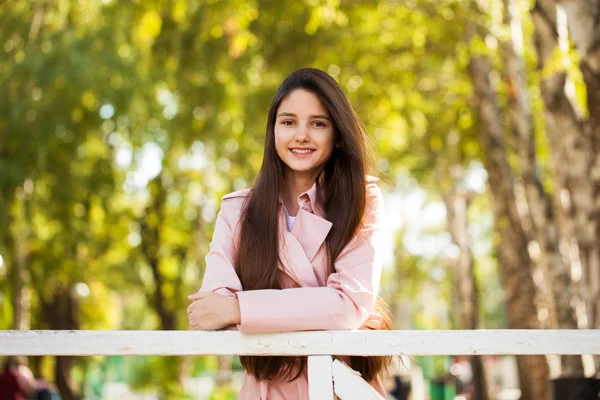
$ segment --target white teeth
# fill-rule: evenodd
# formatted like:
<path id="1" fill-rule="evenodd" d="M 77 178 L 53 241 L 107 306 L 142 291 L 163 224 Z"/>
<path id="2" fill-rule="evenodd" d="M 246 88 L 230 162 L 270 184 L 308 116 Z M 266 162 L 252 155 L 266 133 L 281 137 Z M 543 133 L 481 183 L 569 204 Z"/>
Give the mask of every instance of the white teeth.
<path id="1" fill-rule="evenodd" d="M 308 154 L 312 152 L 314 150 L 306 149 L 307 150 L 301 149 L 292 149 L 290 150 L 294 153 L 301 154 Z"/>

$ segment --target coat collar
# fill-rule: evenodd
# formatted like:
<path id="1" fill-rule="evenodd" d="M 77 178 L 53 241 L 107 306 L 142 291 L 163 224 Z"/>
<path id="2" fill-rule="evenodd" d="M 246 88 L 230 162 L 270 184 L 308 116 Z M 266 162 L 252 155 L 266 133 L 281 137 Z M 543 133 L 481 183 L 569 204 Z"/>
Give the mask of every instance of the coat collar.
<path id="1" fill-rule="evenodd" d="M 318 201 L 317 194 L 317 182 L 315 182 L 310 189 L 302 193 L 298 196 L 297 201 L 301 209 L 317 215 L 322 218 L 324 218 L 324 211 L 321 205 Z M 283 207 L 283 199 L 281 195 L 279 197 L 279 202 Z"/>

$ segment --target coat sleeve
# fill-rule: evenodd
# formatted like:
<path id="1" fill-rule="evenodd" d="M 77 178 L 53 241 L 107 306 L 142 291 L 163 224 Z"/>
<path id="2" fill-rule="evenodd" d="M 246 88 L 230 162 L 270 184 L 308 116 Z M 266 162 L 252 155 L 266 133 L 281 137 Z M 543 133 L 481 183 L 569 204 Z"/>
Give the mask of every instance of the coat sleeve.
<path id="1" fill-rule="evenodd" d="M 209 251 L 205 258 L 205 271 L 200 291 L 205 292 L 212 291 L 230 297 L 235 297 L 235 293 L 242 290 L 242 286 L 234 267 L 235 250 L 234 247 L 234 229 L 231 222 L 233 220 L 232 216 L 227 214 L 235 211 L 231 207 L 227 207 L 224 199 L 222 205 L 217 217 L 212 240 L 209 246 Z"/>
<path id="2" fill-rule="evenodd" d="M 328 277 L 327 285 L 323 287 L 311 287 L 276 290 L 265 290 L 241 291 L 237 293 L 240 305 L 241 323 L 238 328 L 243 332 L 272 332 L 314 330 L 345 330 L 358 329 L 367 319 L 372 312 L 380 281 L 382 266 L 381 241 L 380 236 L 383 218 L 383 204 L 381 191 L 376 184 L 367 184 L 367 204 L 362 224 L 359 231 L 341 253 L 335 264 L 335 272 Z"/>

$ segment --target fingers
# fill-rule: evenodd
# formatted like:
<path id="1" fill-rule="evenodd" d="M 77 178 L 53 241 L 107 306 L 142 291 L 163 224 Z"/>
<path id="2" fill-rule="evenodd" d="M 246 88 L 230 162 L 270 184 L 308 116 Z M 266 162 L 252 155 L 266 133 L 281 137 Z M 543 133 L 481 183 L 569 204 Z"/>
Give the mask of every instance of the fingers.
<path id="1" fill-rule="evenodd" d="M 215 293 L 212 292 L 196 292 L 196 293 L 189 295 L 188 298 L 189 300 L 194 301 L 199 300 L 203 298 L 211 295 Z"/>
<path id="2" fill-rule="evenodd" d="M 197 325 L 194 314 L 190 312 L 188 312 L 188 321 L 189 325 L 192 330 L 198 330 L 199 328 Z"/>
<path id="3" fill-rule="evenodd" d="M 186 308 L 188 315 L 188 320 L 189 326 L 191 330 L 196 330 L 201 329 L 197 325 L 194 319 L 194 312 L 198 305 L 196 301 L 201 299 L 213 293 L 211 292 L 197 292 L 188 296 L 188 299 L 193 302 Z"/>
<path id="4" fill-rule="evenodd" d="M 198 292 L 188 296 L 188 299 L 193 302 L 187 308 L 187 313 L 189 314 L 194 311 L 193 305 L 194 307 L 194 302 L 202 299 L 208 296 L 213 294 L 213 292 Z"/>

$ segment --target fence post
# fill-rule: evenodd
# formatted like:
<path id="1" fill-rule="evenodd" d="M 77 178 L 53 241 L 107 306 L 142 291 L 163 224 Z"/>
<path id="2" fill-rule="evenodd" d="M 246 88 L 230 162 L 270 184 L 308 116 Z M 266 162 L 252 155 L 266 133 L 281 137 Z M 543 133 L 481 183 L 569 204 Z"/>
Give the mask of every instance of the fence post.
<path id="1" fill-rule="evenodd" d="M 334 392 L 341 400 L 385 400 L 369 383 L 364 380 L 358 372 L 353 370 L 344 363 L 338 360 L 335 360 L 332 365 L 332 369 L 334 382 Z"/>
<path id="2" fill-rule="evenodd" d="M 332 369 L 332 356 L 308 356 L 308 377 L 309 399 L 312 400 L 334 400 Z"/>

